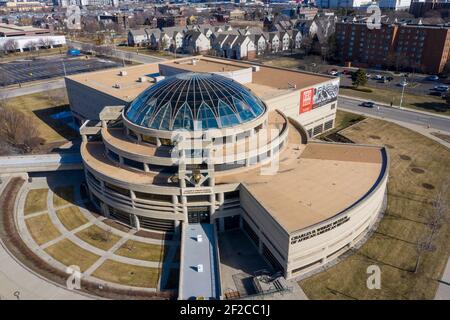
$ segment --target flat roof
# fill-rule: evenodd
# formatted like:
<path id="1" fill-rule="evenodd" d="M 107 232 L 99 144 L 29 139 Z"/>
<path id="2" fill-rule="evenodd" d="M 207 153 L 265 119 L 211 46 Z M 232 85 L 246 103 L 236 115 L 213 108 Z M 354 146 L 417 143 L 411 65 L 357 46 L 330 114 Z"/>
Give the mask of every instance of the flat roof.
<path id="1" fill-rule="evenodd" d="M 248 171 L 241 171 L 226 175 L 216 176 L 216 183 L 242 183 L 252 195 L 288 233 L 300 230 L 332 217 L 357 203 L 376 183 L 383 170 L 383 162 L 382 147 L 312 142 L 305 145 L 301 143 L 301 138 L 295 128 L 291 124 L 289 135 L 289 143 L 279 156 L 279 166 L 275 175 L 264 175 L 261 170 L 264 166 Z"/>
<path id="2" fill-rule="evenodd" d="M 10 24 L 0 23 L 0 33 L 5 33 L 5 34 L 9 33 L 26 32 L 49 32 L 51 31 L 47 29 L 37 28 L 33 26 L 19 26 L 12 24 Z"/>
<path id="3" fill-rule="evenodd" d="M 158 63 L 154 63 L 150 64 L 147 64 L 125 67 L 114 68 L 105 70 L 89 72 L 69 76 L 66 78 L 79 83 L 122 100 L 125 102 L 129 102 L 135 99 L 143 91 L 154 84 L 154 83 L 146 81 L 142 82 L 138 81 L 140 77 L 147 76 L 155 74 L 159 74 L 159 70 Z M 126 71 L 126 75 L 121 75 L 121 71 Z"/>
<path id="4" fill-rule="evenodd" d="M 183 261 L 183 269 L 180 271 L 183 272 L 182 283 L 180 295 L 182 299 L 189 299 L 195 297 L 200 297 L 216 299 L 220 298 L 220 282 L 216 257 L 217 251 L 214 238 L 214 225 L 210 224 L 188 224 L 184 230 L 183 237 L 184 248 Z M 198 272 L 197 266 L 201 264 L 203 267 L 203 272 Z M 197 235 L 202 235 L 202 242 L 197 241 Z"/>
<path id="5" fill-rule="evenodd" d="M 141 92 L 154 84 L 154 82 L 139 82 L 138 79 L 143 76 L 159 74 L 159 65 L 162 64 L 191 72 L 232 72 L 250 68 L 257 64 L 249 62 L 240 62 L 223 59 L 200 56 L 184 58 L 134 66 L 117 68 L 80 74 L 69 76 L 67 78 L 127 102 L 134 100 Z M 254 92 L 257 96 L 264 100 L 287 92 L 291 92 L 294 87 L 299 89 L 313 86 L 332 79 L 333 77 L 325 75 L 309 73 L 301 71 L 294 70 L 269 66 L 258 65 L 260 70 L 252 73 L 252 82 L 244 85 Z M 121 70 L 126 71 L 127 75 L 123 76 L 119 75 Z M 197 59 L 195 65 L 191 63 L 193 58 Z"/>

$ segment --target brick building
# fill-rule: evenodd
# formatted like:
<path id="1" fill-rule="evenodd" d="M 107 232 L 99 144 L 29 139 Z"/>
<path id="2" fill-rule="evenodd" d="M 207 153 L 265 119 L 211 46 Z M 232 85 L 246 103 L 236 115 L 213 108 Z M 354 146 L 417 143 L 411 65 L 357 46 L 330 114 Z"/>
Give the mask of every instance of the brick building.
<path id="1" fill-rule="evenodd" d="M 424 25 L 418 23 L 412 24 L 396 22 L 381 22 L 381 29 L 369 29 L 365 21 L 349 22 L 336 22 L 337 56 L 342 62 L 355 66 L 366 67 L 389 67 L 393 69 L 419 71 L 427 73 L 441 73 L 450 57 L 450 26 Z"/>

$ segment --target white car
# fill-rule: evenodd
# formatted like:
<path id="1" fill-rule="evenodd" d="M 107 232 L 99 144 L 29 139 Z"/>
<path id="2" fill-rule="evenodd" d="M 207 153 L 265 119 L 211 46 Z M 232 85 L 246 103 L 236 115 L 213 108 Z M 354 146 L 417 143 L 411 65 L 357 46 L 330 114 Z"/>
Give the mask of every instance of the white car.
<path id="1" fill-rule="evenodd" d="M 384 77 L 382 75 L 376 74 L 378 75 L 375 75 L 374 79 L 375 77 L 375 80 L 382 80 Z"/>
<path id="2" fill-rule="evenodd" d="M 338 71 L 332 70 L 334 71 L 330 71 L 329 74 L 333 76 L 334 76 L 338 75 Z"/>
<path id="3" fill-rule="evenodd" d="M 433 81 L 437 81 L 439 80 L 439 76 L 435 75 L 429 75 L 431 76 L 427 77 L 428 80 Z"/>
<path id="4" fill-rule="evenodd" d="M 398 86 L 404 87 L 408 85 L 408 82 L 404 80 L 398 84 L 400 85 Z"/>
<path id="5" fill-rule="evenodd" d="M 433 88 L 437 91 L 444 92 L 450 91 L 449 90 L 449 86 L 445 85 L 438 85 Z"/>

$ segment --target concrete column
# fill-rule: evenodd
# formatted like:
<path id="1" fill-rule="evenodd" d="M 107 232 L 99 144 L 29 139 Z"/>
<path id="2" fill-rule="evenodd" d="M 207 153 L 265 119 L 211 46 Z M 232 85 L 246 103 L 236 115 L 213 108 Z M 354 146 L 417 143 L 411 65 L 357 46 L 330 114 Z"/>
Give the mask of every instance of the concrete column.
<path id="1" fill-rule="evenodd" d="M 218 199 L 219 205 L 222 205 L 224 202 L 224 193 L 222 192 L 220 193 L 218 193 Z"/>
<path id="2" fill-rule="evenodd" d="M 157 147 L 161 146 L 161 141 L 159 137 L 156 137 L 156 143 Z"/>
<path id="3" fill-rule="evenodd" d="M 210 208 L 210 216 L 212 217 L 213 213 L 214 215 L 215 209 L 215 195 L 214 193 L 209 196 Z"/>
<path id="4" fill-rule="evenodd" d="M 103 128 L 107 128 L 107 122 L 105 120 L 101 120 L 102 129 Z"/>
<path id="5" fill-rule="evenodd" d="M 132 217 L 131 217 L 134 223 L 134 226 L 139 232 L 140 228 L 140 222 L 137 216 L 137 215 L 132 214 Z"/>
<path id="6" fill-rule="evenodd" d="M 140 144 L 142 141 L 142 135 L 141 134 L 137 134 L 137 139 Z"/>
<path id="7" fill-rule="evenodd" d="M 174 232 L 175 236 L 178 236 L 180 234 L 181 228 L 181 224 L 180 220 L 174 220 Z"/>
<path id="8" fill-rule="evenodd" d="M 86 143 L 87 141 L 87 136 L 86 135 L 82 135 L 82 141 Z"/>
<path id="9" fill-rule="evenodd" d="M 119 155 L 119 162 L 122 166 L 124 163 L 123 157 Z"/>

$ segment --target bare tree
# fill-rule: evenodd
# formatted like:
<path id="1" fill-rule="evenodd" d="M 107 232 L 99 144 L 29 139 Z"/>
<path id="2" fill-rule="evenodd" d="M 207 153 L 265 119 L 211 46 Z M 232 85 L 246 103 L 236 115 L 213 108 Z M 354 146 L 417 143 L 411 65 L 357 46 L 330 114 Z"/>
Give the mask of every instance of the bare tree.
<path id="1" fill-rule="evenodd" d="M 449 181 L 445 181 L 437 193 L 432 205 L 432 209 L 427 217 L 426 224 L 430 231 L 430 234 L 417 243 L 417 250 L 418 254 L 414 271 L 417 274 L 423 253 L 429 251 L 434 251 L 435 247 L 433 244 L 433 240 L 440 230 L 443 224 L 447 222 L 448 218 L 449 208 L 449 189 L 450 183 Z"/>
<path id="2" fill-rule="evenodd" d="M 6 52 L 16 52 L 18 49 L 18 45 L 17 41 L 13 39 L 6 40 L 3 46 L 3 50 Z"/>
<path id="3" fill-rule="evenodd" d="M 39 40 L 39 46 L 46 48 L 50 48 L 55 44 L 54 40 L 49 37 L 44 37 Z"/>
<path id="4" fill-rule="evenodd" d="M 23 153 L 29 153 L 40 144 L 44 142 L 44 139 L 40 138 L 37 126 L 32 118 L 22 112 L 8 107 L 0 109 L 0 123 L 3 123 L 0 127 L 0 139 L 8 144 L 20 149 Z"/>

